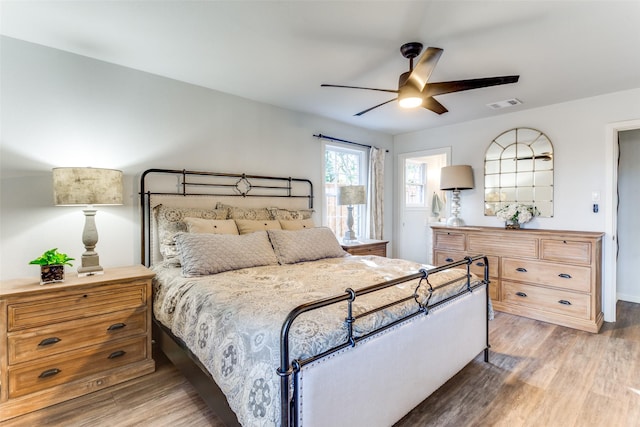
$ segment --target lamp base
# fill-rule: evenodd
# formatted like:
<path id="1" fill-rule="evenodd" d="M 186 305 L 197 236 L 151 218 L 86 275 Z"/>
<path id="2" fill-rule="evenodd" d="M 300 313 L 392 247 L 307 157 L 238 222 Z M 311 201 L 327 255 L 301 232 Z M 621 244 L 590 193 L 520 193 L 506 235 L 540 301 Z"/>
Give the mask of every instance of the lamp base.
<path id="1" fill-rule="evenodd" d="M 456 217 L 451 217 L 449 218 L 448 218 L 446 223 L 448 227 L 449 226 L 457 227 L 460 226 L 464 226 L 465 224 L 462 218 Z"/>
<path id="2" fill-rule="evenodd" d="M 99 264 L 99 257 L 97 253 L 93 251 L 87 251 L 86 253 L 82 255 L 81 263 L 81 267 L 78 267 L 78 277 L 82 277 L 94 275 L 104 274 L 103 269 Z M 92 252 L 88 254 L 87 252 Z"/>
<path id="3" fill-rule="evenodd" d="M 344 236 L 343 241 L 353 241 L 357 240 L 357 237 L 354 231 L 353 230 L 349 230 L 347 231 L 346 231 Z"/>

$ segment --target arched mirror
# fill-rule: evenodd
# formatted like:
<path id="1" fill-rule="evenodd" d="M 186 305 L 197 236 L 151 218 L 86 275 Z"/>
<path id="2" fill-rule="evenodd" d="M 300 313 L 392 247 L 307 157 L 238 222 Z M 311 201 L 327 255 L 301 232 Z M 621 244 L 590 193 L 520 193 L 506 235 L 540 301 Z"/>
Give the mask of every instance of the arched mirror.
<path id="1" fill-rule="evenodd" d="M 551 141 L 543 132 L 529 128 L 515 128 L 502 133 L 491 142 L 485 154 L 485 216 L 493 216 L 500 208 L 515 202 L 536 206 L 542 217 L 553 217 L 553 147 Z"/>

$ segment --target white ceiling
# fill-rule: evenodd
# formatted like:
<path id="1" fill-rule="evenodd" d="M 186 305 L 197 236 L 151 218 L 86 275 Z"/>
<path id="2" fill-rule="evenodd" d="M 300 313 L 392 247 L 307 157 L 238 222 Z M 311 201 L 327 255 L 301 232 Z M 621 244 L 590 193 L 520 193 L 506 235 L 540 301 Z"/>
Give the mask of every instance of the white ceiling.
<path id="1" fill-rule="evenodd" d="M 397 1 L 74 1 L 1 1 L 1 34 L 156 74 L 280 107 L 320 115 L 362 127 L 394 134 L 434 127 L 628 89 L 640 87 L 640 1 Z M 519 83 L 438 96 L 438 100 L 450 110 L 441 117 L 425 109 L 403 110 L 394 102 L 356 118 L 352 114 L 392 98 L 388 93 L 319 87 L 324 83 L 396 89 L 399 74 L 408 70 L 408 61 L 401 56 L 399 47 L 410 40 L 445 49 L 430 82 L 515 74 L 521 75 Z M 518 98 L 525 104 L 497 111 L 485 105 L 510 98 Z"/>

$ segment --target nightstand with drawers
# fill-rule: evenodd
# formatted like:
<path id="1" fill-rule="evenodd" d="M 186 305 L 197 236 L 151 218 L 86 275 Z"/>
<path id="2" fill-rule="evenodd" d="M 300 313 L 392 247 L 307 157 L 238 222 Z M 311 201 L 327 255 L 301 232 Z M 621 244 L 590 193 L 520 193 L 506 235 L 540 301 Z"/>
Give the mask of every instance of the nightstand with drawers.
<path id="1" fill-rule="evenodd" d="M 4 281 L 0 285 L 0 421 L 64 401 L 153 372 L 156 368 L 151 352 L 151 283 L 154 273 L 141 265 L 128 267 L 105 269 L 103 274 L 79 278 L 73 274 L 67 274 L 65 282 L 40 286 L 37 278 L 19 279 Z"/>
<path id="2" fill-rule="evenodd" d="M 384 240 L 364 239 L 360 239 L 356 241 L 341 241 L 341 245 L 343 249 L 352 255 L 374 255 L 386 257 L 386 247 L 389 242 Z"/>

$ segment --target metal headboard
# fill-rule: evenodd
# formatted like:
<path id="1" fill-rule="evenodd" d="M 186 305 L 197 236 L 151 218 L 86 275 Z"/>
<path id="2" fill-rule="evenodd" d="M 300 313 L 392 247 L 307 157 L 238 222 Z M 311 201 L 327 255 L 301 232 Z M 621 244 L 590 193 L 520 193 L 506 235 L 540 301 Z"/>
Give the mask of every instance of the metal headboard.
<path id="1" fill-rule="evenodd" d="M 313 209 L 313 183 L 308 179 L 226 173 L 199 171 L 163 169 L 148 169 L 142 173 L 140 181 L 141 233 L 141 262 L 149 267 L 151 246 L 151 196 L 155 195 L 170 196 L 207 196 L 236 197 L 243 198 L 250 197 L 307 199 L 309 209 Z"/>

